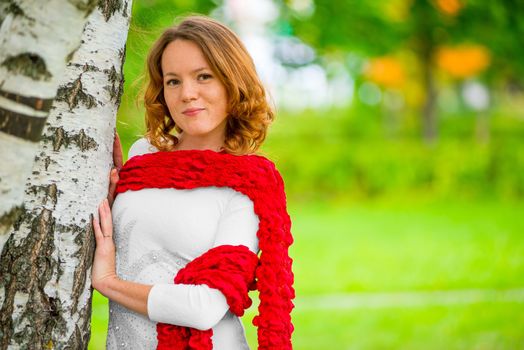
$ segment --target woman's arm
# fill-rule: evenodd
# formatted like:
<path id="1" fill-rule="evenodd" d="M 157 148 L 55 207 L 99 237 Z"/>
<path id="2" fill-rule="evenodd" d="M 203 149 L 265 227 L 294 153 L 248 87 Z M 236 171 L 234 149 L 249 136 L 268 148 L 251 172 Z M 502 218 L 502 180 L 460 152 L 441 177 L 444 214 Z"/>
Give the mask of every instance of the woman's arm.
<path id="1" fill-rule="evenodd" d="M 107 200 L 104 200 L 99 208 L 100 223 L 95 217 L 93 221 L 96 243 L 95 256 L 92 269 L 92 285 L 103 295 L 128 309 L 149 317 L 154 321 L 173 324 L 195 328 L 203 330 L 212 328 L 223 316 L 228 308 L 226 300 L 222 293 L 205 285 L 185 285 L 165 284 L 149 285 L 123 280 L 117 276 L 115 265 L 115 248 L 112 236 L 113 231 L 112 224 L 111 211 Z M 156 310 L 154 318 L 148 314 L 148 309 L 151 307 Z M 151 300 L 160 300 L 157 303 L 153 302 L 153 306 L 147 306 Z M 154 286 L 153 298 L 149 298 L 151 290 Z"/>
<path id="2" fill-rule="evenodd" d="M 117 302 L 127 308 L 134 311 L 147 316 L 147 299 L 152 286 L 123 280 L 119 279 L 116 273 L 115 260 L 115 247 L 112 235 L 113 231 L 111 213 L 108 200 L 104 200 L 98 208 L 100 221 L 93 217 L 93 222 L 96 244 L 95 256 L 92 268 L 92 284 L 95 289 L 108 298 Z"/>
<path id="3" fill-rule="evenodd" d="M 112 300 L 119 300 L 119 303 L 127 308 L 147 316 L 147 297 L 152 286 L 146 285 L 120 280 L 116 274 L 115 261 L 115 251 L 114 242 L 112 236 L 113 231 L 111 213 L 110 207 L 112 206 L 119 177 L 118 173 L 123 165 L 122 147 L 118 133 L 115 131 L 113 146 L 113 162 L 114 166 L 110 173 L 109 186 L 107 200 L 103 201 L 98 209 L 100 221 L 93 217 L 93 225 L 96 243 L 95 257 L 92 268 L 92 286 L 102 294 Z M 142 141 L 134 143 L 132 147 L 137 149 L 142 148 Z"/>

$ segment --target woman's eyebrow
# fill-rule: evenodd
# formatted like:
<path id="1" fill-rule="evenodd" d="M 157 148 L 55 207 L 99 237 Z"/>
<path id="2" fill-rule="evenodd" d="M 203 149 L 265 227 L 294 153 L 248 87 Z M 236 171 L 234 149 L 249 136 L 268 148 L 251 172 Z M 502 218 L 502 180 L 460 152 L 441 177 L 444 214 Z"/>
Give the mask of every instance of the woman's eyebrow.
<path id="1" fill-rule="evenodd" d="M 200 71 L 210 69 L 207 67 L 202 67 L 195 69 L 190 72 L 191 73 L 196 73 Z M 163 74 L 165 75 L 163 76 L 178 76 L 178 74 L 173 72 L 167 72 Z"/>

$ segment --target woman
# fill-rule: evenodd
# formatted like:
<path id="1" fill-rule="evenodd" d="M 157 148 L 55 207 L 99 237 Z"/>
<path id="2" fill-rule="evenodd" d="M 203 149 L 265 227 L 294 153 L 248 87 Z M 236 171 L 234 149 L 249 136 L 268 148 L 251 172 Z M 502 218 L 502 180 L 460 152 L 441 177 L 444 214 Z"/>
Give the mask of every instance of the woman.
<path id="1" fill-rule="evenodd" d="M 259 314 L 252 322 L 258 327 L 259 349 L 291 349 L 292 326 L 290 316 L 294 294 L 290 259 L 287 252 L 292 241 L 281 177 L 268 159 L 254 154 L 264 140 L 273 115 L 249 54 L 234 33 L 222 24 L 205 17 L 188 17 L 177 26 L 167 29 L 154 44 L 147 59 L 148 79 L 145 94 L 147 135 L 133 144 L 129 152 L 129 160 L 117 175 L 112 172 L 112 184 L 118 183 L 112 211 L 106 199 L 99 208 L 99 220 L 93 219 L 97 247 L 92 270 L 92 286 L 110 299 L 110 316 L 107 348 L 160 349 L 249 349 L 239 317 L 252 304 L 246 292 L 256 288 L 260 294 Z"/>

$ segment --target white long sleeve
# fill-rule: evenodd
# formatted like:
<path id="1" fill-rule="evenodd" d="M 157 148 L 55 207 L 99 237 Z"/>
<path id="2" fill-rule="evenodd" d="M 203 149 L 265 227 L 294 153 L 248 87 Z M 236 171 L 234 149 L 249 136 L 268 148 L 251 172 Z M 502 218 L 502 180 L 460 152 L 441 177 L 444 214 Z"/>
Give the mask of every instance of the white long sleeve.
<path id="1" fill-rule="evenodd" d="M 153 321 L 178 325 L 204 330 L 214 327 L 223 317 L 229 308 L 225 296 L 218 290 L 202 285 L 166 284 L 155 284 L 151 290 L 148 299 L 148 316 Z M 254 252 L 258 253 L 258 241 L 256 234 L 258 227 L 258 218 L 254 213 L 252 202 L 244 195 L 235 193 L 231 199 L 228 206 L 219 220 L 214 247 L 222 245 L 244 245 Z"/>

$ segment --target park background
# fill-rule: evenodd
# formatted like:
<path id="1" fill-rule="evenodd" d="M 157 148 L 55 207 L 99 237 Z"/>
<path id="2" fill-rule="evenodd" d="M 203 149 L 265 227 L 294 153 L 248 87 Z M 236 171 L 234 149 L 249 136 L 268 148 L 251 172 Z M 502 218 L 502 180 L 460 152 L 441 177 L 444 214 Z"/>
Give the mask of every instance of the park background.
<path id="1" fill-rule="evenodd" d="M 524 160 L 524 4 L 517 1 L 446 0 L 336 1 L 290 0 L 260 1 L 134 0 L 124 71 L 126 80 L 117 126 L 126 153 L 130 145 L 144 133 L 143 107 L 137 103 L 146 54 L 154 38 L 177 17 L 190 13 L 205 13 L 228 24 L 243 38 L 276 105 L 277 117 L 261 152 L 274 161 L 284 177 L 295 242 L 292 249 L 297 297 L 293 317 L 295 328 L 293 339 L 295 349 L 524 349 Z M 106 299 L 95 292 L 90 349 L 104 349 L 108 314 Z M 257 309 L 253 306 L 243 318 L 251 346 L 256 349 L 256 333 L 250 322 Z"/>

